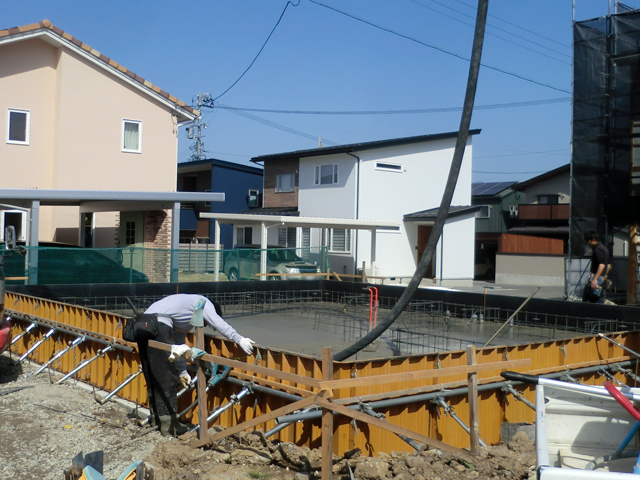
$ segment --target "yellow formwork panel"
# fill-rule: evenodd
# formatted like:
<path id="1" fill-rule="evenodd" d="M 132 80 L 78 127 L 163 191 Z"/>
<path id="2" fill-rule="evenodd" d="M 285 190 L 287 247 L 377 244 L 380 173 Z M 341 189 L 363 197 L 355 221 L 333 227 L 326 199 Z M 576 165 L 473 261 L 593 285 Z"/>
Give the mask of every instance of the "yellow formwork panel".
<path id="1" fill-rule="evenodd" d="M 476 350 L 477 364 L 531 358 L 530 367 L 513 369 L 524 373 L 541 374 L 629 359 L 629 354 L 621 348 L 597 336 L 589 335 L 570 339 L 512 346 L 495 346 Z M 121 339 L 123 316 L 68 304 L 7 292 L 5 298 L 6 309 L 31 318 L 37 318 L 60 324 L 71 330 L 94 332 L 94 336 L 106 339 Z M 469 447 L 469 436 L 457 422 L 430 401 L 396 406 L 378 410 L 389 422 L 460 448 Z M 468 365 L 466 352 L 461 350 L 434 354 L 334 363 L 334 379 L 359 378 Z M 320 358 L 260 347 L 249 357 L 232 342 L 216 337 L 207 337 L 206 350 L 213 354 L 293 374 L 322 379 L 322 363 Z M 535 422 L 535 412 L 523 403 L 497 389 L 479 392 L 478 405 L 480 438 L 488 444 L 500 443 L 500 426 L 505 423 Z M 356 447 L 369 454 L 394 451 L 411 451 L 411 447 L 395 435 L 359 421 L 355 427 L 347 417 L 335 416 L 333 451 L 337 454 Z M 453 388 L 467 386 L 467 374 L 460 374 L 334 390 L 334 399 L 361 398 L 365 402 L 383 398 L 390 391 L 402 396 L 439 390 L 443 384 Z M 114 349 L 77 374 L 76 378 L 110 392 L 140 368 L 137 353 Z M 288 400 L 262 393 L 247 396 L 238 404 L 227 410 L 210 425 L 231 426 L 287 405 Z M 321 436 L 320 419 L 293 424 L 280 431 L 274 438 L 315 448 L 320 446 Z M 100 343 L 87 340 L 55 362 L 54 369 L 65 374 L 106 346 Z M 43 364 L 74 339 L 73 335 L 57 332 L 28 358 Z M 207 411 L 225 404 L 242 388 L 238 385 L 221 381 L 207 396 Z M 147 401 L 144 377 L 140 375 L 119 393 L 120 397 L 145 405 Z M 464 424 L 469 424 L 469 406 L 466 394 L 445 398 Z M 21 355 L 47 331 L 47 327 L 39 327 L 25 336 L 12 347 L 12 354 Z M 640 334 L 636 332 L 622 332 L 608 335 L 614 340 L 636 351 L 640 350 Z M 500 369 L 477 373 L 478 384 L 501 382 Z M 531 404 L 535 402 L 534 387 L 519 384 L 516 388 Z M 597 373 L 579 377 L 586 384 L 602 384 L 603 379 Z M 184 408 L 197 398 L 195 391 L 180 398 L 180 409 Z M 12 335 L 20 334 L 30 323 L 14 320 Z M 183 418 L 198 423 L 197 406 Z M 310 387 L 282 380 L 283 385 L 311 391 Z M 273 420 L 257 427 L 267 431 L 276 425 Z M 255 375 L 277 383 L 276 377 Z M 187 342 L 193 346 L 193 336 L 189 335 Z M 616 374 L 618 380 L 627 381 L 621 374 Z M 240 372 L 252 377 L 250 370 Z"/>

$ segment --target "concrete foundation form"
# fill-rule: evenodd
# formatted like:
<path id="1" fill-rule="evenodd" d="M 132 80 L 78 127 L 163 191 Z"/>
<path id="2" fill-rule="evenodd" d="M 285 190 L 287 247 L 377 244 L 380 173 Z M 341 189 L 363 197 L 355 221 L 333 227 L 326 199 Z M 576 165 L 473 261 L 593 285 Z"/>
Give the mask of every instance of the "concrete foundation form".
<path id="1" fill-rule="evenodd" d="M 67 375 L 87 359 L 98 358 L 72 377 L 112 392 L 139 368 L 136 351 L 115 348 L 105 353 L 105 341 L 121 345 L 122 314 L 131 314 L 124 297 L 131 297 L 139 309 L 170 293 L 202 293 L 223 304 L 226 318 L 242 333 L 258 341 L 255 353 L 247 358 L 237 346 L 216 336 L 207 337 L 205 349 L 215 355 L 320 380 L 322 362 L 315 347 L 341 348 L 369 329 L 369 321 L 376 322 L 369 294 L 359 286 L 328 282 L 229 282 L 225 284 L 149 285 L 109 289 L 102 286 L 35 287 L 31 292 L 7 291 L 6 306 L 13 319 L 13 336 L 22 334 L 34 321 L 39 325 L 13 345 L 12 354 L 22 356 L 53 327 L 57 332 L 38 347 L 29 358 L 43 364 L 78 336 L 92 331 L 90 337 L 49 367 Z M 638 344 L 638 333 L 620 331 L 637 329 L 635 309 L 532 299 L 494 344 L 482 349 L 482 345 L 513 313 L 525 299 L 456 292 L 419 292 L 390 331 L 356 358 L 334 364 L 334 380 L 403 373 L 467 366 L 467 353 L 457 345 L 475 344 L 477 364 L 530 359 L 532 365 L 518 370 L 536 375 L 570 375 L 587 384 L 601 384 L 603 374 L 631 383 L 636 372 L 634 358 L 595 334 L 602 331 L 632 349 Z M 373 405 L 388 421 L 459 447 L 469 447 L 469 434 L 442 407 L 440 395 L 461 421 L 469 425 L 466 374 L 345 389 L 334 400 L 358 409 L 359 403 Z M 207 413 L 230 402 L 245 387 L 255 385 L 268 390 L 255 391 L 216 418 L 213 425 L 231 426 L 284 406 L 306 391 L 304 386 L 288 383 L 278 386 L 270 378 L 233 369 L 230 377 L 208 393 Z M 502 423 L 534 422 L 535 413 L 523 401 L 535 402 L 533 388 L 525 385 L 506 385 L 498 368 L 478 373 L 480 438 L 488 444 L 499 443 Z M 358 447 L 369 453 L 412 450 L 402 439 L 377 429 L 354 428 L 348 418 L 336 416 L 334 427 L 334 454 Z M 320 446 L 320 421 L 311 419 L 301 423 L 293 423 L 277 433 L 279 439 L 313 447 Z M 379 286 L 377 320 L 381 319 L 398 299 L 401 289 Z M 142 375 L 117 392 L 120 397 L 146 404 L 146 394 Z M 181 398 L 181 409 L 194 402 L 192 391 Z M 195 407 L 183 419 L 195 421 L 199 413 Z M 277 426 L 272 420 L 259 427 L 266 432 Z"/>

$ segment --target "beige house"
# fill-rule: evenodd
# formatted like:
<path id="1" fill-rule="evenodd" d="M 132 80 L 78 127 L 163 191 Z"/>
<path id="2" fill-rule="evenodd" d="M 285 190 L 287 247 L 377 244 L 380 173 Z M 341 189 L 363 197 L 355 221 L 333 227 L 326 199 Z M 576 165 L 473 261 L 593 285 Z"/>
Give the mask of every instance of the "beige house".
<path id="1" fill-rule="evenodd" d="M 176 192 L 178 128 L 182 123 L 193 121 L 199 112 L 45 20 L 39 23 L 0 31 L 0 132 L 4 137 L 0 143 L 0 189 L 33 189 L 73 191 Z M 39 213 L 38 241 L 56 241 L 100 247 L 109 247 L 136 244 L 158 247 L 169 247 L 168 236 L 156 234 L 171 226 L 172 210 L 107 211 L 71 206 L 43 206 Z M 29 209 L 7 205 L 0 194 L 0 233 L 8 225 L 15 225 L 19 239 L 26 240 Z"/>

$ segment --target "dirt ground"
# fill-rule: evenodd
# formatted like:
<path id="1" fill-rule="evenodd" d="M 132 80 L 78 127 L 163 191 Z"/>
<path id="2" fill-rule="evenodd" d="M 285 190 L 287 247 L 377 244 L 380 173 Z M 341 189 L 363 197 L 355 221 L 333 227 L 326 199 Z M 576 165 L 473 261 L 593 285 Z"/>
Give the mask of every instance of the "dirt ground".
<path id="1" fill-rule="evenodd" d="M 128 415 L 131 409 L 113 402 L 102 405 L 95 401 L 91 392 L 70 380 L 62 385 L 54 385 L 46 372 L 36 377 L 23 377 L 33 368 L 29 365 L 13 366 L 6 354 L 0 357 L 0 479 L 63 479 L 63 469 L 71 467 L 72 458 L 80 452 L 86 454 L 102 450 L 104 455 L 104 477 L 115 480 L 133 462 L 144 458 L 146 468 L 154 470 L 154 480 L 239 480 L 260 479 L 309 480 L 320 478 L 320 451 L 285 443 L 267 441 L 260 433 L 243 433 L 229 438 L 209 449 L 192 449 L 188 443 L 191 438 L 167 439 L 155 431 L 139 437 L 141 430 Z M 346 452 L 334 457 L 333 478 L 367 480 L 392 479 L 396 480 L 505 479 L 535 479 L 535 451 L 526 435 L 516 434 L 508 446 L 489 447 L 470 462 L 449 453 L 433 449 L 420 452 L 381 454 L 374 458 L 366 457 L 358 451 Z"/>

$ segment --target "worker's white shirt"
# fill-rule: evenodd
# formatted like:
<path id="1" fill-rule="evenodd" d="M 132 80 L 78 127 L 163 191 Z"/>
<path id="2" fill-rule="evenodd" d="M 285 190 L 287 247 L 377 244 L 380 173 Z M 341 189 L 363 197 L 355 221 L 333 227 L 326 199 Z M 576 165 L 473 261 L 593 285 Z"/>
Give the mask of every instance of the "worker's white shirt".
<path id="1" fill-rule="evenodd" d="M 175 333 L 186 335 L 193 327 L 190 323 L 196 305 L 200 300 L 204 299 L 205 303 L 203 311 L 204 320 L 224 336 L 229 339 L 237 343 L 243 338 L 233 327 L 226 322 L 218 315 L 212 302 L 205 297 L 200 295 L 182 294 L 175 294 L 166 297 L 152 304 L 145 312 L 148 314 L 157 314 L 159 321 L 173 328 Z"/>
<path id="2" fill-rule="evenodd" d="M 200 300 L 204 299 L 205 303 L 203 311 L 203 317 L 206 322 L 227 338 L 237 343 L 243 338 L 233 327 L 226 322 L 218 315 L 212 302 L 205 297 L 200 295 L 188 294 L 175 294 L 166 297 L 152 304 L 145 312 L 147 314 L 158 314 L 158 321 L 173 328 L 174 332 L 174 343 L 179 344 L 184 344 L 186 335 L 193 327 L 190 322 L 196 305 Z M 186 373 L 186 360 L 180 359 L 176 364 L 179 375 Z"/>

